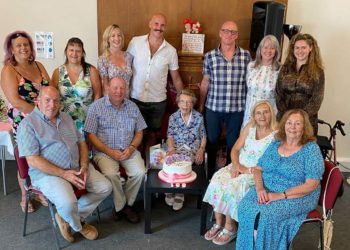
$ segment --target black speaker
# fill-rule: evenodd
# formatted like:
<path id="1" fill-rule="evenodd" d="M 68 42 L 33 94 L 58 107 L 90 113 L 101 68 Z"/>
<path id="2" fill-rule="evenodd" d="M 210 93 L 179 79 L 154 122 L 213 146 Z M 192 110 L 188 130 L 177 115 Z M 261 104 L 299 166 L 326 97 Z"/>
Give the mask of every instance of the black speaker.
<path id="1" fill-rule="evenodd" d="M 283 33 L 283 28 L 285 9 L 285 5 L 283 4 L 271 1 L 262 1 L 260 2 L 255 2 L 253 6 L 252 21 L 251 27 L 250 42 L 250 49 L 255 52 L 256 52 L 259 44 L 263 37 L 270 34 L 276 36 L 277 40 L 281 42 Z"/>

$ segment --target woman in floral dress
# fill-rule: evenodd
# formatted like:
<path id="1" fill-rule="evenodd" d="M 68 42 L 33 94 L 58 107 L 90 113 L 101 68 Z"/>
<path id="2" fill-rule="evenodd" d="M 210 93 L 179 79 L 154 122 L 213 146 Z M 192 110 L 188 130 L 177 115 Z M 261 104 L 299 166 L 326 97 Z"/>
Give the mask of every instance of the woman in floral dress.
<path id="1" fill-rule="evenodd" d="M 103 52 L 98 61 L 98 68 L 102 81 L 103 89 L 105 94 L 105 86 L 108 81 L 114 77 L 119 77 L 123 78 L 126 82 L 127 87 L 126 92 L 126 97 L 129 98 L 130 92 L 130 81 L 132 74 L 132 55 L 124 50 L 123 52 L 124 42 L 124 35 L 122 31 L 118 25 L 114 24 L 108 26 L 105 30 L 103 35 L 101 48 Z"/>
<path id="2" fill-rule="evenodd" d="M 212 227 L 205 235 L 205 240 L 212 240 L 214 244 L 222 245 L 226 244 L 233 240 L 237 234 L 237 227 L 235 223 L 238 219 L 237 209 L 240 202 L 245 195 L 254 184 L 254 179 L 251 171 L 256 165 L 260 157 L 274 138 L 276 124 L 276 120 L 273 109 L 268 101 L 259 101 L 253 108 L 250 121 L 247 126 L 243 129 L 231 152 L 232 162 L 231 164 L 219 170 L 212 178 L 203 200 L 213 206 L 216 222 Z"/>
<path id="3" fill-rule="evenodd" d="M 75 122 L 77 128 L 81 134 L 84 134 L 83 128 L 88 107 L 93 101 L 101 97 L 101 86 L 97 69 L 93 66 L 85 62 L 85 52 L 82 41 L 78 38 L 72 37 L 74 38 L 69 39 L 65 48 L 66 62 L 55 70 L 52 77 L 51 85 L 59 89 L 61 97 L 61 111 L 69 114 Z"/>
<path id="4" fill-rule="evenodd" d="M 268 35 L 263 38 L 258 47 L 256 55 L 256 59 L 248 64 L 247 69 L 247 95 L 245 111 L 242 125 L 242 129 L 249 121 L 251 116 L 251 110 L 254 106 L 257 101 L 264 100 L 268 100 L 272 106 L 276 114 L 277 111 L 275 96 L 275 88 L 280 66 L 279 61 L 281 53 L 279 43 L 275 36 L 271 35 Z"/>
<path id="5" fill-rule="evenodd" d="M 35 53 L 32 39 L 25 31 L 15 31 L 7 36 L 4 43 L 5 53 L 4 66 L 1 73 L 1 87 L 9 103 L 8 117 L 13 129 L 14 136 L 16 136 L 16 132 L 19 125 L 26 115 L 30 113 L 34 108 L 40 90 L 42 86 L 48 86 L 50 78 L 43 65 L 39 62 L 35 61 Z M 18 181 L 21 189 L 22 197 L 20 204 L 23 212 L 25 211 L 25 207 L 26 193 L 19 175 L 18 176 Z M 29 200 L 28 207 L 28 212 L 30 213 L 35 211 L 33 204 Z M 47 205 L 46 200 L 40 197 L 39 201 L 44 205 Z"/>

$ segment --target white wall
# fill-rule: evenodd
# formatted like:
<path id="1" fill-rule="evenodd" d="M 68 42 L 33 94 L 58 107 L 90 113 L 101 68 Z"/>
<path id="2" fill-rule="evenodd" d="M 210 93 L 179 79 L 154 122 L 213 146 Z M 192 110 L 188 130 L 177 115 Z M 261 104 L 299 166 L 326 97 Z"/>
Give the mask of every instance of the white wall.
<path id="1" fill-rule="evenodd" d="M 96 0 L 62 0 L 58 1 L 50 0 L 0 0 L 1 11 L 0 24 L 0 37 L 1 49 L 3 46 L 3 42 L 7 34 L 16 30 L 23 30 L 28 32 L 33 38 L 36 31 L 54 32 L 55 59 L 39 59 L 44 65 L 51 77 L 53 70 L 64 62 L 64 50 L 67 40 L 74 36 L 79 37 L 84 43 L 84 47 L 87 55 L 86 60 L 96 66 L 98 55 L 97 24 L 97 4 Z M 4 54 L 3 48 L 0 52 L 0 59 L 3 60 Z"/>
<path id="2" fill-rule="evenodd" d="M 320 118 L 332 123 L 339 119 L 346 123 L 345 132 L 349 134 L 346 138 L 338 134 L 337 141 L 339 159 L 350 162 L 350 89 L 348 82 L 350 69 L 348 61 L 349 55 L 347 47 L 350 43 L 350 17 L 347 12 L 350 8 L 350 2 L 343 0 L 330 1 L 326 0 L 288 0 L 287 23 L 303 25 L 302 31 L 312 34 L 318 41 L 325 64 L 326 84 L 325 98 L 320 111 Z M 35 31 L 50 31 L 54 32 L 56 58 L 52 60 L 40 60 L 45 66 L 49 74 L 64 61 L 63 52 L 67 40 L 73 36 L 80 37 L 84 42 L 87 55 L 87 61 L 95 65 L 98 57 L 97 24 L 97 0 L 63 0 L 59 1 L 47 0 L 0 0 L 1 11 L 0 28 L 0 40 L 1 46 L 7 34 L 17 29 L 26 30 L 33 36 Z M 327 135 L 327 130 L 321 127 L 320 132 Z M 3 59 L 3 50 L 0 50 L 0 59 Z M 285 38 L 286 44 L 289 39 Z"/>
<path id="3" fill-rule="evenodd" d="M 286 23 L 293 24 L 302 24 L 302 33 L 309 33 L 317 39 L 321 52 L 325 67 L 326 87 L 324 100 L 318 117 L 333 124 L 337 119 L 346 123 L 345 132 L 348 136 L 344 137 L 339 133 L 337 135 L 337 152 L 338 160 L 345 161 L 349 164 L 350 160 L 350 64 L 349 60 L 350 56 L 349 50 L 350 38 L 350 16 L 348 12 L 350 8 L 350 1 L 344 0 L 328 1 L 330 0 L 288 0 L 288 6 Z M 325 135 L 329 134 L 325 126 L 320 125 L 320 133 Z"/>

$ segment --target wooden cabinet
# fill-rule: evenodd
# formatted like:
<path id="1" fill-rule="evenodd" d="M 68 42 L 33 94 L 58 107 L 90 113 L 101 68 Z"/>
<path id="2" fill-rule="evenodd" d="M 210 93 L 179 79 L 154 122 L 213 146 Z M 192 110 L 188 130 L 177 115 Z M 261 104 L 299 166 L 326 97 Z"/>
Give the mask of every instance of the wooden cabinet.
<path id="1" fill-rule="evenodd" d="M 203 75 L 202 75 L 204 55 L 200 54 L 191 54 L 179 52 L 178 54 L 179 64 L 179 71 L 185 88 L 189 88 L 190 89 L 196 93 L 197 97 L 199 97 L 199 90 L 198 83 L 200 83 L 202 79 Z"/>

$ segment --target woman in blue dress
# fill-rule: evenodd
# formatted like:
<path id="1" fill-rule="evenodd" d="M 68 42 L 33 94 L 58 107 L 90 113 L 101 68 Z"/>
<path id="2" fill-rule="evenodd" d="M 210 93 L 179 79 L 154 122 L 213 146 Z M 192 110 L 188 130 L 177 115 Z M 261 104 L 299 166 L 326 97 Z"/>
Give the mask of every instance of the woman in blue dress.
<path id="1" fill-rule="evenodd" d="M 256 249 L 277 250 L 287 249 L 309 211 L 315 208 L 320 194 L 320 182 L 324 169 L 323 159 L 318 145 L 314 142 L 313 129 L 306 112 L 300 109 L 295 109 L 286 112 L 281 121 L 278 132 L 276 135 L 277 140 L 270 145 L 258 162 L 258 167 L 254 168 L 253 172 L 256 186 L 250 189 L 239 205 L 238 210 L 239 225 L 236 245 L 236 249 Z M 257 225 L 256 236 L 254 230 Z"/>

